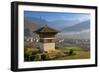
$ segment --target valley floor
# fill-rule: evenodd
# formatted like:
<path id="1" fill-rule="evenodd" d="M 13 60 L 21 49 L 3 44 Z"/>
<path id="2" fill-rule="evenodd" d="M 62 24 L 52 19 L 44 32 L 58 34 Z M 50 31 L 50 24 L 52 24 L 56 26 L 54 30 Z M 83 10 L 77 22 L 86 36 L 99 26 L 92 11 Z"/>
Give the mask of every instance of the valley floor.
<path id="1" fill-rule="evenodd" d="M 76 46 L 73 46 L 69 47 L 57 48 L 56 51 L 50 52 L 52 53 L 47 53 L 43 52 L 43 53 L 38 52 L 38 49 L 36 48 L 25 48 L 24 56 L 25 60 L 23 61 L 39 61 L 52 60 L 68 60 L 81 59 L 89 59 L 90 57 L 90 53 L 89 49 L 88 51 Z"/>

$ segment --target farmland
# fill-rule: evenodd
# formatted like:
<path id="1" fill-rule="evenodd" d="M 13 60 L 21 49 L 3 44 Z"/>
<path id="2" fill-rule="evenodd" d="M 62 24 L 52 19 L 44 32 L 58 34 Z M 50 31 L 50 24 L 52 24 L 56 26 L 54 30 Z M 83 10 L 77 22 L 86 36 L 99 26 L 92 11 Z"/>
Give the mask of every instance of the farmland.
<path id="1" fill-rule="evenodd" d="M 40 61 L 55 60 L 65 60 L 80 59 L 89 59 L 90 57 L 90 56 L 89 41 L 85 40 L 87 41 L 81 40 L 77 40 L 82 42 L 79 42 L 75 43 L 76 40 L 75 39 L 72 43 L 72 40 L 69 40 L 69 43 L 68 41 L 64 41 L 59 43 L 56 43 L 56 47 L 55 48 L 56 50 L 49 53 L 45 52 L 40 52 L 37 45 L 36 47 L 33 43 L 32 41 L 32 43 L 28 43 L 28 46 L 24 48 L 24 61 Z"/>

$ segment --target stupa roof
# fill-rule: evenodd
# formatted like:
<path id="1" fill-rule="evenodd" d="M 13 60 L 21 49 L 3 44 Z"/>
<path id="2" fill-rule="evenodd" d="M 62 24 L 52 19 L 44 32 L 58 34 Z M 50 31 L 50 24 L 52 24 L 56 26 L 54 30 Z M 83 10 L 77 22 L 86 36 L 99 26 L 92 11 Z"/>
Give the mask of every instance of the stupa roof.
<path id="1" fill-rule="evenodd" d="M 33 32 L 38 33 L 58 33 L 60 31 L 57 31 L 57 30 L 46 25 L 45 26 L 38 29 Z"/>

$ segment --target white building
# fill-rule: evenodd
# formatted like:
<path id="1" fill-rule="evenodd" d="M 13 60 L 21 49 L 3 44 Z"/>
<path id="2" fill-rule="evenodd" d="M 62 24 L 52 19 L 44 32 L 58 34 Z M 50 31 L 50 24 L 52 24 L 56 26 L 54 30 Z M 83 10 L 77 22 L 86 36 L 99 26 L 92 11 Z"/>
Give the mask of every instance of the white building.
<path id="1" fill-rule="evenodd" d="M 55 51 L 55 38 L 56 40 L 55 36 L 58 32 L 58 31 L 52 28 L 47 26 L 46 24 L 45 26 L 39 29 L 38 29 L 35 31 L 34 32 L 39 35 L 40 38 L 39 43 L 40 41 L 39 47 L 40 45 L 40 51 L 42 52 L 47 51 L 45 52 Z"/>

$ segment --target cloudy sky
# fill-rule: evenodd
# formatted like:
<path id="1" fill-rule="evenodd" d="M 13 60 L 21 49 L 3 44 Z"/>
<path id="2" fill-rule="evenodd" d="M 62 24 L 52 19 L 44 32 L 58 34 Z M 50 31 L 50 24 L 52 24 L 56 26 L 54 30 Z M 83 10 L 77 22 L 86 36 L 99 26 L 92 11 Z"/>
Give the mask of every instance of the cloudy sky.
<path id="1" fill-rule="evenodd" d="M 66 13 L 62 12 L 64 13 L 60 12 L 44 12 L 30 11 L 24 11 L 24 16 L 27 17 L 34 17 L 43 19 L 47 21 L 51 21 L 60 20 L 73 20 L 76 21 L 74 20 L 79 21 L 82 22 L 80 21 L 85 21 L 90 19 L 90 14 L 84 13 Z"/>

